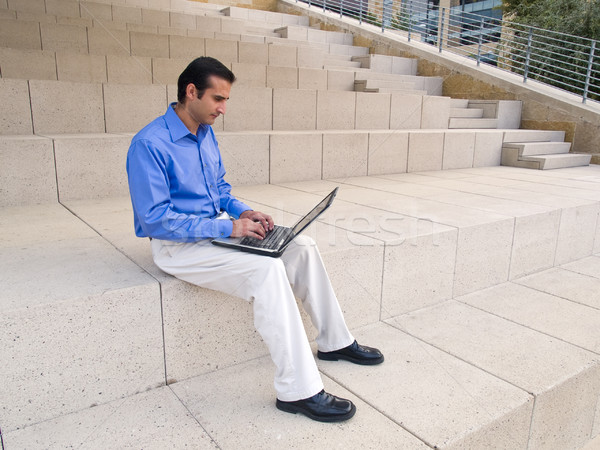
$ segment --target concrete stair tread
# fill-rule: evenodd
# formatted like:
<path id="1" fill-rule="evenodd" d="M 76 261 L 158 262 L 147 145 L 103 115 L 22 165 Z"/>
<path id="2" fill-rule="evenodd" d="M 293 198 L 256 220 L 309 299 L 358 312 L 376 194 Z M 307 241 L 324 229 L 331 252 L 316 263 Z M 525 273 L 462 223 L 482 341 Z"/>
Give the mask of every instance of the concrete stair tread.
<path id="1" fill-rule="evenodd" d="M 497 128 L 498 123 L 498 119 L 484 118 L 462 118 L 450 117 L 449 122 L 449 129 L 492 129 Z"/>
<path id="2" fill-rule="evenodd" d="M 483 110 L 479 109 L 469 108 L 451 108 L 450 113 L 450 118 L 483 118 Z"/>
<path id="3" fill-rule="evenodd" d="M 519 156 L 529 156 L 555 154 L 568 154 L 572 144 L 568 142 L 527 142 L 525 143 L 506 143 L 502 145 L 511 148 L 519 148 Z"/>
<path id="4" fill-rule="evenodd" d="M 540 169 L 552 169 L 570 167 L 585 165 L 589 164 L 591 159 L 591 155 L 585 154 L 579 154 L 569 153 L 567 154 L 556 154 L 540 155 L 522 156 L 521 159 L 525 161 L 529 161 L 540 162 Z"/>

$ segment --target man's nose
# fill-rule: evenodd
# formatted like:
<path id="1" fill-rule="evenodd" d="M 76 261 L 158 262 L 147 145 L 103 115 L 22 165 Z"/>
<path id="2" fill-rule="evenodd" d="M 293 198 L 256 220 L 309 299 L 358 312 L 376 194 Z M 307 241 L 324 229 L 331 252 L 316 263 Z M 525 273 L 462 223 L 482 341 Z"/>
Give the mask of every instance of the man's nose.
<path id="1" fill-rule="evenodd" d="M 218 106 L 217 110 L 220 114 L 224 115 L 226 111 L 226 105 L 227 104 L 223 103 Z"/>

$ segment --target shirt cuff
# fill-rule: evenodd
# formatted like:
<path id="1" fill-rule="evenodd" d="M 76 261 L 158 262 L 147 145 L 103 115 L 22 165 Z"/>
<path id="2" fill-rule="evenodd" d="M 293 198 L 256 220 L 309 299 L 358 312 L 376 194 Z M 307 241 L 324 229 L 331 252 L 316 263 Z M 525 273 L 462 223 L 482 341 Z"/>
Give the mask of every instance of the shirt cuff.
<path id="1" fill-rule="evenodd" d="M 214 220 L 217 224 L 218 237 L 230 237 L 232 233 L 233 229 L 233 224 L 231 220 Z"/>

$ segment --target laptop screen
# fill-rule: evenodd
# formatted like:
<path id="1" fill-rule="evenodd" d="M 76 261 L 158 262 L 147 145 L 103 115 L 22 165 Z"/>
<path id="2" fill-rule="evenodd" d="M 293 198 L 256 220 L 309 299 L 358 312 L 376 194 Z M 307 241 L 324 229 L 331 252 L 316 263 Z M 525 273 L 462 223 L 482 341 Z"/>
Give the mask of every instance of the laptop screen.
<path id="1" fill-rule="evenodd" d="M 305 228 L 323 212 L 332 202 L 337 192 L 338 188 L 337 186 L 332 192 L 328 195 L 306 215 L 295 224 L 292 228 L 292 236 L 299 234 Z"/>

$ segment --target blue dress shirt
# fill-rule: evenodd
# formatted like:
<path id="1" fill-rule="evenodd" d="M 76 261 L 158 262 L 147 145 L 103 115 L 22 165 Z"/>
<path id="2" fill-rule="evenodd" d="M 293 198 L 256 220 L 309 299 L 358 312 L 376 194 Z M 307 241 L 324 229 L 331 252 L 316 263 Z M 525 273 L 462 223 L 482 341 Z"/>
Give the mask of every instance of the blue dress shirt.
<path id="1" fill-rule="evenodd" d="M 232 221 L 215 219 L 221 211 L 225 211 L 235 218 L 251 208 L 230 195 L 231 187 L 224 179 L 225 172 L 214 133 L 210 125 L 200 125 L 196 135 L 191 133 L 177 115 L 171 104 L 164 115 L 154 120 L 133 137 L 127 156 L 127 169 L 130 194 L 133 208 L 135 232 L 138 237 L 146 237 L 179 242 L 191 242 L 208 238 L 230 236 L 233 226 Z"/>

